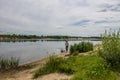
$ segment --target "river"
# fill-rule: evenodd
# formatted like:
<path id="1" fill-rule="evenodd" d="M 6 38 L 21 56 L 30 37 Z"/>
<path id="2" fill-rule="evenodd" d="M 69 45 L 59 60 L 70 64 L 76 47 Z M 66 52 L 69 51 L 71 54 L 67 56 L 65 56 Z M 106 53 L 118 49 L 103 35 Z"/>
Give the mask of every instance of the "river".
<path id="1" fill-rule="evenodd" d="M 47 57 L 53 54 L 58 54 L 62 53 L 60 52 L 62 48 L 64 50 L 65 48 L 64 41 L 43 41 L 39 40 L 41 41 L 31 42 L 0 42 L 0 56 L 9 57 L 7 58 L 12 57 L 16 57 L 20 59 L 20 63 L 22 63 L 20 64 L 30 62 L 42 59 L 43 58 Z M 82 41 L 69 41 L 69 44 L 72 45 L 75 43 L 78 43 Z M 95 44 L 99 44 L 102 42 L 100 41 L 89 41 L 92 42 L 95 46 Z"/>

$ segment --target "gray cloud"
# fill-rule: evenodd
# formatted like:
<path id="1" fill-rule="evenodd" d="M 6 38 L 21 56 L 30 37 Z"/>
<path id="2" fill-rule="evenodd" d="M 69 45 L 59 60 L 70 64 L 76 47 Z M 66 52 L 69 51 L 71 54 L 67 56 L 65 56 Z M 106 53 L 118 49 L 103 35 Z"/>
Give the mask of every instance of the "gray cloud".
<path id="1" fill-rule="evenodd" d="M 70 25 L 77 26 L 81 26 L 86 25 L 91 21 L 89 20 L 83 20 L 75 22 L 72 24 Z"/>
<path id="2" fill-rule="evenodd" d="M 104 12 L 111 11 L 116 12 L 120 12 L 120 2 L 116 3 L 118 4 L 107 4 L 109 3 L 105 4 L 107 3 L 100 5 L 101 8 L 104 8 L 98 12 Z"/>

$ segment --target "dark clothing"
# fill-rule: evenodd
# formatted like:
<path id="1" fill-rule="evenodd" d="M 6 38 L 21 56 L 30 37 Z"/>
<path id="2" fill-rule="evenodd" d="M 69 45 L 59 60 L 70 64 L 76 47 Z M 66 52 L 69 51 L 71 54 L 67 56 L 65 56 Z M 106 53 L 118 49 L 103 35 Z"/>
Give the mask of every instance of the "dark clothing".
<path id="1" fill-rule="evenodd" d="M 68 46 L 66 46 L 66 52 L 68 52 Z"/>
<path id="2" fill-rule="evenodd" d="M 67 40 L 65 43 L 66 52 L 68 52 L 68 50 L 69 44 Z"/>

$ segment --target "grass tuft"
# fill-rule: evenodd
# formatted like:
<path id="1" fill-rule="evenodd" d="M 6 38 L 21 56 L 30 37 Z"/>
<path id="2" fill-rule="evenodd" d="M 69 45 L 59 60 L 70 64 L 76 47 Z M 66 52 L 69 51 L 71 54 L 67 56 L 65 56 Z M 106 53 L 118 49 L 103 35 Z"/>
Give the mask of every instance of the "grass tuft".
<path id="1" fill-rule="evenodd" d="M 15 58 L 16 57 L 12 57 L 9 59 L 4 57 L 0 57 L 0 69 L 4 70 L 9 69 L 17 68 L 19 64 L 19 59 Z"/>

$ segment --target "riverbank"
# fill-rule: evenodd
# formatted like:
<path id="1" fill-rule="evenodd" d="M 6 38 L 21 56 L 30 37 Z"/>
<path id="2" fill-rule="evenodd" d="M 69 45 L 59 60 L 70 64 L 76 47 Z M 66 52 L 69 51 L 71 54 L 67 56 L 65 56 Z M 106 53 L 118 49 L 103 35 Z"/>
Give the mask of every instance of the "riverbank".
<path id="1" fill-rule="evenodd" d="M 36 61 L 25 64 L 20 65 L 19 68 L 11 70 L 4 71 L 0 71 L 0 80 L 33 80 L 32 78 L 35 71 L 44 65 L 45 63 L 48 59 L 49 58 L 46 58 Z M 48 80 L 49 77 L 49 80 L 57 80 L 66 79 L 70 79 L 71 77 L 71 75 L 62 74 L 58 73 L 54 73 L 50 74 L 40 77 L 38 79 L 34 79 L 36 80 Z M 66 54 L 67 56 L 67 53 L 66 53 L 62 53 L 56 56 L 64 58 Z"/>
<path id="2" fill-rule="evenodd" d="M 48 74 L 46 75 L 41 76 L 36 79 L 32 79 L 33 77 L 33 75 L 36 71 L 37 70 L 41 67 L 43 67 L 43 66 L 48 60 L 48 58 L 46 58 L 32 62 L 20 65 L 19 68 L 5 71 L 0 71 L 0 80 L 49 80 L 47 79 L 52 80 L 70 80 L 73 76 L 74 75 L 69 75 L 62 73 L 56 73 L 58 72 Z M 62 53 L 58 55 L 55 55 L 58 57 L 65 58 L 69 57 L 69 54 L 67 53 Z M 94 51 L 92 51 L 79 54 L 82 55 L 95 54 L 97 49 L 98 48 L 94 48 Z M 120 79 L 119 75 L 118 77 L 118 80 Z"/>

